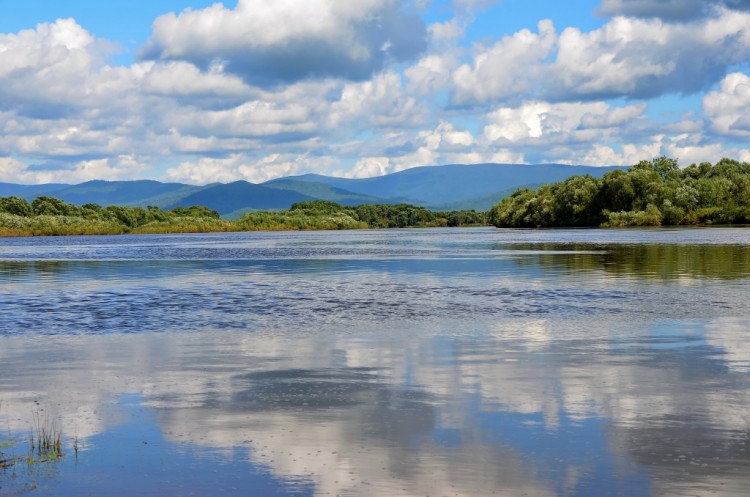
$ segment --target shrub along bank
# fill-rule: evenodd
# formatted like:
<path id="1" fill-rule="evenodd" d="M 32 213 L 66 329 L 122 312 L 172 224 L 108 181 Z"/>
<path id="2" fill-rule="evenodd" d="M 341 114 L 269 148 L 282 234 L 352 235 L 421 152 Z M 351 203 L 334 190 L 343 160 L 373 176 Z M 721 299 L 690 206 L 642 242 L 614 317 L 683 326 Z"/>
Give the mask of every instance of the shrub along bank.
<path id="1" fill-rule="evenodd" d="M 81 235 L 139 233 L 185 233 L 208 232 L 291 230 L 325 230 L 412 227 L 487 225 L 487 213 L 471 211 L 436 212 L 406 204 L 390 205 L 364 205 L 353 207 L 345 207 L 330 201 L 307 201 L 294 204 L 289 210 L 249 212 L 237 220 L 222 220 L 217 212 L 202 206 L 182 207 L 166 210 L 155 207 L 100 206 L 96 204 L 77 206 L 49 196 L 40 196 L 30 203 L 19 197 L 0 197 L 0 236 Z"/>
<path id="2" fill-rule="evenodd" d="M 605 174 L 601 179 L 588 176 L 574 176 L 564 181 L 542 186 L 536 190 L 519 189 L 490 209 L 489 222 L 498 227 L 609 227 L 716 224 L 750 224 L 750 164 L 722 158 L 717 164 L 703 163 L 680 169 L 675 159 L 662 157 L 651 161 L 643 161 L 627 170 L 616 170 Z"/>

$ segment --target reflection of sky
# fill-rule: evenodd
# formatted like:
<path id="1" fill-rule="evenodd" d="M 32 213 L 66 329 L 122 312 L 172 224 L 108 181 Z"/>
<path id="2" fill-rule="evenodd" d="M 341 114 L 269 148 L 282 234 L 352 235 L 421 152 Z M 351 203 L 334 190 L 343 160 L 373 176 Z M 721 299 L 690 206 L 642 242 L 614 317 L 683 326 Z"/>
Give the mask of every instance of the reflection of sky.
<path id="1" fill-rule="evenodd" d="M 750 322 L 747 278 L 712 278 L 703 267 L 691 275 L 692 285 L 638 277 L 610 279 L 607 268 L 575 265 L 597 263 L 596 257 L 572 261 L 563 254 L 493 254 L 496 240 L 511 235 L 493 230 L 404 231 L 390 233 L 221 235 L 174 237 L 60 238 L 63 256 L 56 259 L 56 241 L 14 241 L 1 252 L 15 256 L 0 266 L 0 426 L 23 438 L 36 405 L 59 417 L 67 436 L 79 436 L 85 448 L 76 464 L 67 457 L 56 474 L 41 482 L 58 495 L 107 494 L 126 488 L 140 495 L 162 495 L 168 489 L 206 495 L 287 495 L 620 495 L 699 494 L 738 495 L 750 485 L 750 438 Z M 634 238 L 672 237 L 672 231 L 607 232 L 631 245 Z M 131 248 L 140 253 L 181 254 L 182 258 L 126 258 Z M 513 236 L 530 238 L 561 237 L 560 232 L 518 231 Z M 687 237 L 718 236 L 726 232 L 694 230 Z M 739 230 L 729 230 L 728 240 L 736 245 Z M 585 239 L 601 237 L 600 232 L 581 231 Z M 277 258 L 261 255 L 282 247 Z"/>
<path id="2" fill-rule="evenodd" d="M 572 495 L 646 495 L 669 491 L 678 481 L 710 486 L 711 475 L 720 475 L 732 488 L 749 482 L 750 456 L 743 451 L 750 425 L 750 379 L 715 342 L 749 326 L 747 319 L 729 322 L 707 320 L 634 327 L 626 337 L 613 336 L 595 320 L 579 322 L 579 335 L 555 337 L 556 320 L 518 324 L 532 333 L 528 339 L 516 333 L 450 337 L 421 328 L 362 335 L 289 336 L 282 333 L 177 333 L 80 337 L 52 337 L 43 342 L 26 337 L 7 338 L 0 359 L 9 372 L 1 378 L 3 423 L 23 431 L 34 400 L 60 414 L 66 427 L 73 426 L 87 448 L 76 469 L 96 479 L 88 483 L 105 491 L 108 485 L 142 471 L 158 482 L 180 481 L 179 467 L 195 469 L 184 481 L 195 481 L 199 490 L 211 476 L 207 467 L 242 486 L 265 485 L 273 492 L 368 495 Z M 61 488 L 80 489 L 62 471 L 56 484 Z M 123 474 L 109 474 L 123 464 L 131 468 Z"/>

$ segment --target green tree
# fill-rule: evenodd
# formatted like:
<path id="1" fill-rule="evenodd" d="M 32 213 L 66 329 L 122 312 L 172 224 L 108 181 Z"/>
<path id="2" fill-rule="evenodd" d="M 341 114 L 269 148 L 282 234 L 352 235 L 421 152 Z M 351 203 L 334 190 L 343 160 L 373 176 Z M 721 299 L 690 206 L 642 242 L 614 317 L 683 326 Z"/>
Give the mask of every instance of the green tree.
<path id="1" fill-rule="evenodd" d="M 175 207 L 170 211 L 173 215 L 183 217 L 209 218 L 218 219 L 220 218 L 220 214 L 216 211 L 203 206 L 191 206 L 189 207 Z M 155 211 L 149 206 L 149 212 L 153 213 Z"/>
<path id="2" fill-rule="evenodd" d="M 574 176 L 562 182 L 554 184 L 551 189 L 551 194 L 554 200 L 555 219 L 559 220 L 559 224 L 563 226 L 589 226 L 598 224 L 602 221 L 600 196 L 602 181 L 587 175 L 582 176 Z"/>
<path id="3" fill-rule="evenodd" d="M 311 200 L 307 201 L 302 201 L 295 203 L 290 207 L 289 211 L 296 211 L 305 210 L 319 213 L 330 214 L 343 211 L 343 207 L 337 203 L 331 201 L 321 200 Z"/>
<path id="4" fill-rule="evenodd" d="M 709 163 L 694 164 L 680 171 L 675 159 L 661 157 L 650 161 L 642 161 L 626 171 L 616 170 L 608 173 L 600 180 L 584 176 L 575 176 L 561 182 L 540 187 L 537 191 L 520 189 L 494 206 L 489 213 L 489 221 L 496 226 L 521 227 L 570 226 L 643 226 L 688 224 L 743 223 L 750 221 L 750 164 L 722 158 L 714 167 Z"/>
<path id="5" fill-rule="evenodd" d="M 33 210 L 31 204 L 25 199 L 15 196 L 6 197 L 0 198 L 0 212 L 11 214 L 24 217 L 29 217 L 33 215 Z"/>
<path id="6" fill-rule="evenodd" d="M 77 206 L 67 203 L 59 199 L 47 196 L 39 196 L 33 201 L 31 205 L 34 215 L 76 216 L 80 214 L 79 210 Z"/>

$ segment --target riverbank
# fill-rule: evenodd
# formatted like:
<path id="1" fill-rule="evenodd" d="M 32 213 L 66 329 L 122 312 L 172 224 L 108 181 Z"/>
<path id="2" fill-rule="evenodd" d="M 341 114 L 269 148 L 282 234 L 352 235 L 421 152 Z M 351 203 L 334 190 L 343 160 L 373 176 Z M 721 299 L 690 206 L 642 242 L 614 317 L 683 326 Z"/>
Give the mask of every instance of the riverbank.
<path id="1" fill-rule="evenodd" d="M 93 204 L 77 206 L 47 197 L 40 197 L 30 204 L 16 197 L 0 198 L 0 236 L 8 237 L 138 234 L 206 233 L 261 231 L 341 230 L 354 229 L 424 227 L 487 226 L 487 214 L 483 212 L 466 211 L 435 212 L 408 204 L 388 205 L 364 205 L 349 207 L 326 201 L 299 202 L 287 210 L 250 212 L 235 220 L 221 219 L 216 212 L 201 206 L 163 210 L 156 207 L 131 207 L 115 206 L 103 207 Z"/>

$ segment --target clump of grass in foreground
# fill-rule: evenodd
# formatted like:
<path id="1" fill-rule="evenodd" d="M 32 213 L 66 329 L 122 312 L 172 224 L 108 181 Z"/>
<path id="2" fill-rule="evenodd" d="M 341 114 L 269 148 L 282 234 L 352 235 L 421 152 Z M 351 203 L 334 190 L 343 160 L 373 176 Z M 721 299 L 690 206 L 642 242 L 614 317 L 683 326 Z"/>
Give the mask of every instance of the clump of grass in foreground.
<path id="1" fill-rule="evenodd" d="M 15 443 L 10 435 L 9 431 L 7 439 L 0 438 L 0 470 L 3 470 L 12 466 L 15 462 L 14 458 L 5 455 L 3 449 L 11 447 L 15 445 Z M 0 409 L 2 406 L 2 402 L 0 402 Z"/>
<path id="2" fill-rule="evenodd" d="M 57 462 L 64 456 L 62 431 L 58 422 L 46 415 L 42 416 L 38 411 L 32 414 L 31 428 L 27 439 L 26 456 L 23 456 L 24 439 L 14 439 L 9 430 L 7 439 L 0 439 L 0 495 L 23 495 L 37 489 L 37 479 L 51 477 L 58 471 L 57 466 L 51 463 Z M 77 455 L 78 449 L 77 436 L 72 447 Z M 4 453 L 3 448 L 11 449 Z M 23 469 L 17 469 L 25 463 Z"/>
<path id="3" fill-rule="evenodd" d="M 34 415 L 32 427 L 29 437 L 29 451 L 27 461 L 30 464 L 53 461 L 59 459 L 64 455 L 62 451 L 62 432 L 58 423 L 46 416 L 42 417 L 37 411 Z"/>
<path id="4" fill-rule="evenodd" d="M 30 467 L 40 463 L 54 462 L 64 456 L 62 443 L 63 437 L 59 422 L 37 412 L 32 416 L 32 424 L 27 441 L 28 445 L 25 458 L 21 456 L 19 441 L 13 439 L 9 433 L 6 440 L 0 440 L 0 471 L 12 468 L 19 462 L 24 461 Z M 78 441 L 76 436 L 73 446 L 74 452 L 78 453 Z M 7 455 L 2 449 L 12 448 L 17 448 Z"/>
<path id="5" fill-rule="evenodd" d="M 2 452 L 2 449 L 14 446 L 14 443 L 11 439 L 6 441 L 0 441 L 0 470 L 2 470 L 11 467 L 15 462 L 15 458 L 7 456 Z"/>

